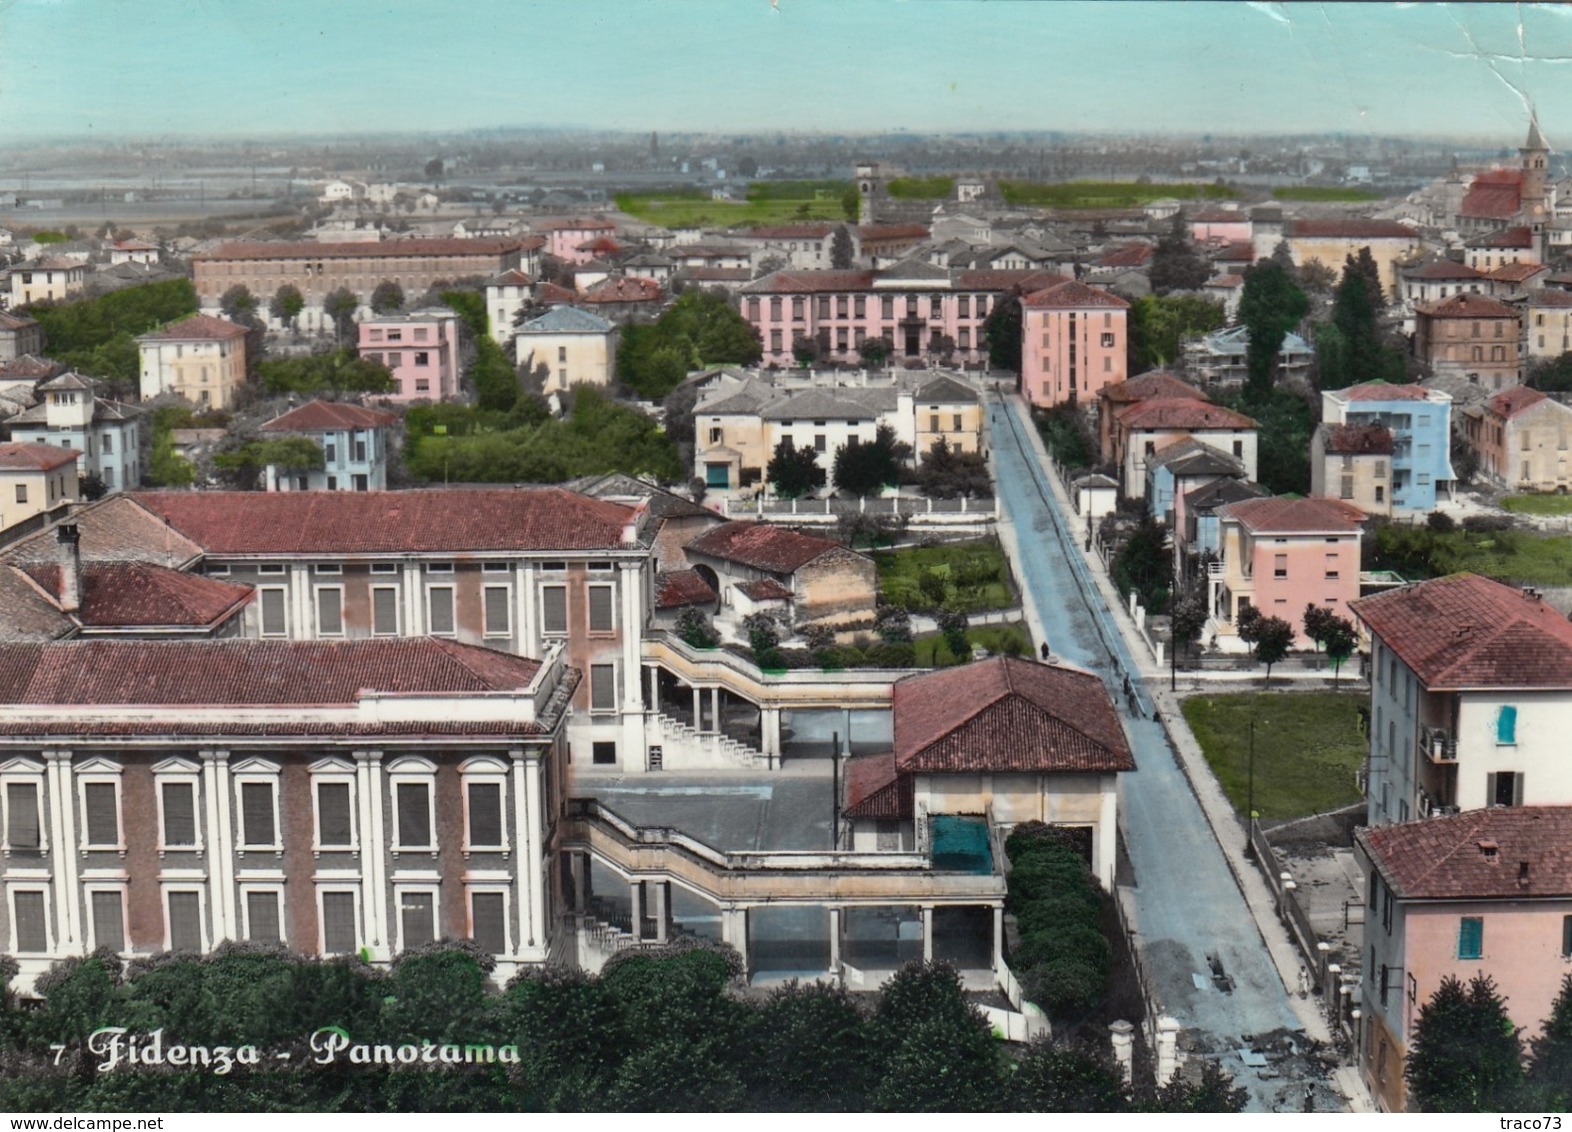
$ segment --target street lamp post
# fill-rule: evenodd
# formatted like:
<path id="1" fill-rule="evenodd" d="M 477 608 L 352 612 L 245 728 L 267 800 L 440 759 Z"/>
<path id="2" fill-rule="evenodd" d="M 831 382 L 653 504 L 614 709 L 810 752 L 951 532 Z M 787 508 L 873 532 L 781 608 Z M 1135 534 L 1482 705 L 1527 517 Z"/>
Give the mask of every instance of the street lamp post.
<path id="1" fill-rule="evenodd" d="M 1249 742 L 1247 792 L 1247 838 L 1245 853 L 1246 859 L 1254 859 L 1253 837 L 1254 825 L 1254 810 L 1253 795 L 1255 748 L 1255 719 L 1249 720 Z"/>

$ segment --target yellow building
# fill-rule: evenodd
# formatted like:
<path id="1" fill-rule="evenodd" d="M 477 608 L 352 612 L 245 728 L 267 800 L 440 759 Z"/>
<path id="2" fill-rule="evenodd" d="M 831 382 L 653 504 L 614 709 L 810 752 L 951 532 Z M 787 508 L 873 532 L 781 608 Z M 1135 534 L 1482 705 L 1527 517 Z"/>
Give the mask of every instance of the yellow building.
<path id="1" fill-rule="evenodd" d="M 1528 362 L 1557 357 L 1572 350 L 1572 292 L 1551 288 L 1545 288 L 1531 293 L 1528 300 L 1524 328 L 1523 359 Z"/>
<path id="2" fill-rule="evenodd" d="M 517 364 L 533 371 L 545 366 L 543 393 L 565 390 L 575 384 L 609 385 L 614 377 L 617 331 L 615 324 L 589 312 L 564 304 L 518 327 L 515 345 Z"/>
<path id="3" fill-rule="evenodd" d="M 1327 422 L 1318 426 L 1311 439 L 1311 496 L 1323 498 L 1335 498 L 1352 504 L 1369 515 L 1391 516 L 1392 508 L 1390 468 L 1395 446 L 1394 434 L 1381 424 L 1342 424 Z"/>
<path id="4" fill-rule="evenodd" d="M 1256 209 L 1252 214 L 1254 252 L 1257 259 L 1270 256 L 1280 241 L 1286 240 L 1296 267 L 1316 260 L 1339 273 L 1348 255 L 1356 256 L 1367 246 L 1378 269 L 1385 296 L 1390 301 L 1401 292 L 1399 268 L 1417 257 L 1422 247 L 1418 231 L 1398 222 L 1350 218 L 1283 219 L 1280 209 L 1273 205 Z"/>
<path id="5" fill-rule="evenodd" d="M 15 537 L 58 515 L 52 514 L 79 499 L 76 462 L 81 453 L 76 449 L 32 442 L 0 442 L 0 542 Z"/>
<path id="6" fill-rule="evenodd" d="M 200 408 L 227 409 L 246 377 L 245 328 L 220 318 L 197 314 L 138 338 L 141 360 L 140 390 L 142 399 L 146 400 L 166 392 L 174 392 Z"/>
<path id="7" fill-rule="evenodd" d="M 11 307 L 19 307 L 41 301 L 60 302 L 71 298 L 82 290 L 86 269 L 84 263 L 62 258 L 57 258 L 21 263 L 12 268 L 9 279 Z"/>

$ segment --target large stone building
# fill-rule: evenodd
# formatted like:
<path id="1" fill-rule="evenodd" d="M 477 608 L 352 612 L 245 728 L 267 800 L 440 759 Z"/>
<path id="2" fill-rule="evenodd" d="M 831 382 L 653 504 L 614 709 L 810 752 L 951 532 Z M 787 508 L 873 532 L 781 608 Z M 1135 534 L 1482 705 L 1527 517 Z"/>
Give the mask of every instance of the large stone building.
<path id="1" fill-rule="evenodd" d="M 1093 404 L 1103 388 L 1123 382 L 1127 375 L 1126 324 L 1129 302 L 1112 293 L 1074 281 L 1062 280 L 1022 297 L 1022 362 L 1020 380 L 1021 393 L 1033 406 L 1050 407 L 1065 404 Z"/>
<path id="2" fill-rule="evenodd" d="M 1521 381 L 1521 313 L 1514 307 L 1474 293 L 1462 293 L 1436 303 L 1415 305 L 1414 356 L 1439 376 L 1460 376 L 1496 392 Z"/>
<path id="3" fill-rule="evenodd" d="M 38 388 L 44 402 L 10 418 L 11 439 L 72 448 L 80 452 L 77 469 L 80 475 L 97 477 L 105 490 L 110 492 L 140 487 L 142 471 L 141 424 L 144 409 L 97 397 L 95 383 L 73 372 L 50 379 Z"/>
<path id="4" fill-rule="evenodd" d="M 140 356 L 140 395 L 144 401 L 171 392 L 204 409 L 224 410 L 229 407 L 247 375 L 246 350 L 247 328 L 216 317 L 199 313 L 137 338 Z"/>

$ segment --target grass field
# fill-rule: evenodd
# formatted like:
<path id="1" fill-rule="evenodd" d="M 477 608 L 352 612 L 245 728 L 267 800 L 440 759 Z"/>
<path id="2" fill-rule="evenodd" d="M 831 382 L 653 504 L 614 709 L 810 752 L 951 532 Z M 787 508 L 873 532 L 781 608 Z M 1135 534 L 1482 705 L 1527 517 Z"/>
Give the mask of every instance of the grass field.
<path id="1" fill-rule="evenodd" d="M 1366 568 L 1392 569 L 1414 580 L 1468 571 L 1510 583 L 1557 587 L 1572 585 L 1572 536 L 1540 534 L 1521 530 L 1436 532 L 1424 527 L 1389 526 L 1378 529 L 1376 559 L 1366 562 Z M 1533 500 L 1557 498 L 1552 496 L 1526 497 Z M 1543 512 L 1539 514 L 1567 514 L 1572 512 Z"/>
<path id="2" fill-rule="evenodd" d="M 978 626 L 967 630 L 967 639 L 973 647 L 982 646 L 995 655 L 1030 656 L 1032 652 L 1030 640 L 1023 623 L 1012 623 L 1005 625 Z M 922 635 L 915 640 L 915 664 L 919 667 L 942 667 L 954 665 L 968 658 L 956 658 L 950 653 L 941 633 Z"/>
<path id="3" fill-rule="evenodd" d="M 1262 819 L 1288 819 L 1329 811 L 1360 800 L 1355 775 L 1368 747 L 1360 728 L 1359 708 L 1369 701 L 1365 693 L 1312 693 L 1245 693 L 1189 697 L 1183 701 L 1183 713 L 1208 761 L 1238 813 L 1245 814 L 1250 786 L 1250 719 L 1255 719 L 1254 807 Z"/>
<path id="4" fill-rule="evenodd" d="M 920 579 L 930 572 L 943 577 L 947 583 L 946 604 L 969 613 L 1010 607 L 1016 602 L 1008 583 L 1008 565 L 996 539 L 989 539 L 873 553 L 878 572 L 881 597 L 886 601 L 915 611 L 932 610 L 937 604 L 920 588 Z"/>
<path id="5" fill-rule="evenodd" d="M 1370 190 L 1337 186 L 1285 186 L 1272 190 L 1274 199 L 1313 202 L 1364 202 L 1383 199 L 1381 194 Z"/>
<path id="6" fill-rule="evenodd" d="M 842 195 L 851 185 L 835 181 L 813 182 L 758 182 L 749 186 L 747 201 L 714 201 L 702 189 L 676 188 L 651 192 L 616 194 L 615 201 L 620 210 L 645 222 L 667 227 L 702 225 L 715 226 L 751 226 L 817 220 L 846 221 Z"/>
<path id="7" fill-rule="evenodd" d="M 1529 494 L 1505 497 L 1501 502 L 1507 510 L 1524 514 L 1544 516 L 1557 516 L 1572 515 L 1572 494 L 1565 495 L 1553 494 Z"/>
<path id="8" fill-rule="evenodd" d="M 886 183 L 886 191 L 892 198 L 901 199 L 940 200 L 947 199 L 954 191 L 954 177 L 940 175 L 920 178 L 916 177 L 895 178 Z"/>
<path id="9" fill-rule="evenodd" d="M 1202 183 L 1155 183 L 1080 181 L 1053 183 L 1000 181 L 999 188 L 1007 203 L 1014 205 L 1071 208 L 1122 208 L 1137 207 L 1159 199 L 1229 199 L 1239 195 L 1233 187 Z"/>

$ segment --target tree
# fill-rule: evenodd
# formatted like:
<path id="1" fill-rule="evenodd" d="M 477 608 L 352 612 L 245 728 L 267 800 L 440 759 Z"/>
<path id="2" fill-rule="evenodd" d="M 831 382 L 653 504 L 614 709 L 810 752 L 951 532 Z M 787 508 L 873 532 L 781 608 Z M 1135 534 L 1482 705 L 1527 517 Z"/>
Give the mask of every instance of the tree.
<path id="1" fill-rule="evenodd" d="M 831 241 L 831 267 L 836 270 L 847 270 L 852 267 L 854 256 L 854 247 L 850 233 L 846 225 L 842 224 L 836 228 Z"/>
<path id="2" fill-rule="evenodd" d="M 1242 1111 L 1248 1096 L 1247 1089 L 1233 1086 L 1233 1080 L 1216 1061 L 1204 1061 L 1199 1081 L 1190 1082 L 1177 1075 L 1157 1092 L 1154 1106 L 1156 1111 L 1165 1113 L 1188 1112 L 1213 1112 L 1226 1113 Z"/>
<path id="3" fill-rule="evenodd" d="M 1240 639 L 1253 648 L 1259 638 L 1259 633 L 1263 618 L 1259 608 L 1253 605 L 1248 605 L 1239 611 L 1236 620 L 1236 632 Z"/>
<path id="4" fill-rule="evenodd" d="M 715 631 L 708 616 L 698 606 L 688 606 L 678 617 L 676 625 L 677 634 L 685 643 L 695 648 L 710 648 L 719 644 L 719 636 Z"/>
<path id="5" fill-rule="evenodd" d="M 1210 267 L 1196 251 L 1190 237 L 1185 213 L 1181 210 L 1174 215 L 1168 234 L 1160 239 L 1153 251 L 1149 273 L 1152 288 L 1159 296 L 1177 290 L 1196 290 L 1203 286 L 1210 275 Z"/>
<path id="6" fill-rule="evenodd" d="M 1152 616 L 1163 612 L 1168 605 L 1172 580 L 1172 553 L 1165 548 L 1165 532 L 1148 512 L 1143 516 L 1141 523 L 1120 548 L 1114 559 L 1112 573 L 1121 594 L 1137 593 L 1142 604 Z"/>
<path id="7" fill-rule="evenodd" d="M 893 353 L 893 343 L 887 336 L 865 338 L 858 348 L 860 359 L 864 367 L 872 369 L 882 368 Z"/>
<path id="8" fill-rule="evenodd" d="M 1302 621 L 1305 635 L 1315 646 L 1318 651 L 1329 629 L 1328 619 L 1337 616 L 1323 606 L 1312 602 L 1307 604 Z"/>
<path id="9" fill-rule="evenodd" d="M 1333 666 L 1334 672 L 1334 690 L 1338 685 L 1341 667 L 1352 656 L 1357 644 L 1357 635 L 1352 622 L 1345 618 L 1330 615 L 1323 642 L 1327 655 Z"/>
<path id="10" fill-rule="evenodd" d="M 394 313 L 404 309 L 405 297 L 402 287 L 394 281 L 384 280 L 373 290 L 370 301 L 371 310 L 378 314 Z"/>
<path id="11" fill-rule="evenodd" d="M 1281 264 L 1273 258 L 1259 262 L 1247 272 L 1239 309 L 1239 317 L 1248 333 L 1246 391 L 1253 400 L 1265 399 L 1274 386 L 1279 352 L 1288 333 L 1306 313 L 1309 301 Z"/>
<path id="12" fill-rule="evenodd" d="M 850 185 L 842 192 L 840 200 L 843 215 L 848 223 L 856 223 L 860 220 L 861 198 L 856 185 Z"/>
<path id="13" fill-rule="evenodd" d="M 224 316 L 234 322 L 249 326 L 254 322 L 259 304 L 257 299 L 244 284 L 235 284 L 225 291 L 220 300 L 220 310 Z"/>
<path id="14" fill-rule="evenodd" d="M 623 330 L 617 354 L 617 378 L 646 398 L 659 399 L 676 387 L 691 371 L 722 364 L 753 365 L 762 357 L 762 346 L 756 330 L 735 309 L 727 298 L 691 289 L 679 297 L 651 326 L 630 326 Z"/>
<path id="15" fill-rule="evenodd" d="M 426 162 L 424 168 L 425 176 L 435 183 L 440 181 L 445 172 L 445 164 L 442 158 L 434 157 Z"/>
<path id="16" fill-rule="evenodd" d="M 1294 628 L 1290 623 L 1280 618 L 1268 617 L 1261 620 L 1258 625 L 1255 645 L 1256 659 L 1266 666 L 1266 684 L 1270 684 L 1270 676 L 1273 665 L 1286 658 L 1294 640 Z"/>
<path id="17" fill-rule="evenodd" d="M 305 305 L 304 297 L 298 288 L 292 284 L 283 284 L 278 289 L 269 304 L 269 314 L 291 330 L 295 330 L 296 322 Z"/>
<path id="18" fill-rule="evenodd" d="M 469 371 L 469 379 L 476 392 L 477 406 L 482 409 L 505 412 L 513 407 L 519 396 L 519 381 L 516 369 L 508 360 L 502 348 L 488 336 L 475 339 L 476 354 Z"/>
<path id="19" fill-rule="evenodd" d="M 965 663 L 971 659 L 971 649 L 967 635 L 969 627 L 969 620 L 965 612 L 960 610 L 940 608 L 936 616 L 936 622 L 942 634 L 947 649 L 956 662 Z"/>
<path id="20" fill-rule="evenodd" d="M 1310 293 L 1325 294 L 1331 292 L 1338 279 L 1338 275 L 1330 266 L 1318 259 L 1312 258 L 1298 269 L 1298 280 L 1300 287 Z"/>
<path id="21" fill-rule="evenodd" d="M 841 446 L 836 450 L 833 467 L 833 481 L 836 488 L 864 497 L 875 494 L 887 486 L 898 483 L 902 460 L 909 450 L 897 441 L 893 427 L 881 423 L 877 429 L 875 439 L 868 443 L 853 443 Z"/>
<path id="22" fill-rule="evenodd" d="M 1011 1082 L 1012 1110 L 1030 1112 L 1096 1113 L 1128 1112 L 1131 1107 L 1131 1097 L 1120 1068 L 1107 1054 L 1091 1046 L 1058 1044 L 1048 1037 L 1040 1037 L 1032 1042 L 1018 1064 Z"/>
<path id="23" fill-rule="evenodd" d="M 793 980 L 771 992 L 754 1025 L 751 1108 L 761 1111 L 866 1111 L 872 1070 L 867 1053 L 870 1045 L 869 1022 L 844 987 L 818 982 L 802 985 Z"/>
<path id="24" fill-rule="evenodd" d="M 826 471 L 818 463 L 817 452 L 811 447 L 796 448 L 790 440 L 782 440 L 777 445 L 766 469 L 766 478 L 777 496 L 788 499 L 798 498 L 823 487 L 826 481 Z"/>
<path id="25" fill-rule="evenodd" d="M 799 334 L 794 337 L 792 345 L 792 353 L 794 361 L 800 366 L 809 368 L 822 359 L 819 337 Z"/>
<path id="26" fill-rule="evenodd" d="M 360 305 L 359 297 L 345 287 L 340 287 L 327 295 L 323 301 L 323 312 L 334 323 L 337 341 L 341 344 L 354 327 L 354 316 Z"/>
<path id="27" fill-rule="evenodd" d="M 1518 1031 L 1506 1013 L 1506 1006 L 1489 975 L 1477 974 L 1466 987 L 1454 976 L 1446 976 L 1430 1000 L 1421 1008 L 1410 1042 L 1405 1075 L 1412 1099 L 1426 1112 L 1478 1112 L 1505 1111 L 1515 1107 L 1515 1094 L 1523 1079 L 1522 1050 Z"/>
<path id="28" fill-rule="evenodd" d="M 700 390 L 697 384 L 686 383 L 677 385 L 662 401 L 662 426 L 668 437 L 675 443 L 681 445 L 692 445 L 696 439 L 694 412 Z"/>
<path id="29" fill-rule="evenodd" d="M 259 473 L 268 466 L 278 467 L 285 474 L 322 469 L 325 465 L 324 450 L 319 442 L 307 436 L 293 435 L 262 440 L 250 440 L 229 451 L 216 453 L 213 458 L 214 466 L 224 472 L 234 488 L 241 490 L 257 490 Z"/>
<path id="30" fill-rule="evenodd" d="M 982 332 L 987 345 L 990 368 L 1020 373 L 1022 361 L 1023 320 L 1020 288 L 1013 286 L 996 300 L 985 321 Z"/>
<path id="31" fill-rule="evenodd" d="M 945 438 L 941 437 L 922 455 L 916 475 L 917 484 L 924 495 L 930 498 L 951 499 L 963 496 L 975 498 L 987 498 L 992 496 L 992 485 L 986 462 L 981 453 L 952 449 Z"/>
<path id="32" fill-rule="evenodd" d="M 1317 370 L 1321 389 L 1337 389 L 1364 382 L 1380 380 L 1402 382 L 1404 375 L 1404 360 L 1401 352 L 1383 344 L 1377 320 L 1384 305 L 1381 299 L 1379 276 L 1373 262 L 1363 262 L 1350 255 L 1345 262 L 1341 280 L 1334 295 L 1332 323 L 1319 328 L 1316 335 Z M 1368 248 L 1363 248 L 1362 260 L 1369 261 Z"/>
<path id="33" fill-rule="evenodd" d="M 1221 303 L 1189 295 L 1147 295 L 1134 301 L 1128 311 L 1127 357 L 1128 373 L 1135 374 L 1176 364 L 1180 359 L 1185 339 L 1221 328 L 1226 322 L 1225 308 Z"/>
<path id="34" fill-rule="evenodd" d="M 1178 655 L 1181 649 L 1188 649 L 1199 640 L 1209 617 L 1204 598 L 1191 594 L 1172 604 L 1170 611 L 1171 659 L 1171 688 L 1176 689 Z"/>
<path id="35" fill-rule="evenodd" d="M 1540 361 L 1530 365 L 1524 384 L 1547 393 L 1558 393 L 1572 392 L 1572 352 L 1566 352 L 1555 358 Z"/>
<path id="36" fill-rule="evenodd" d="M 1564 977 L 1541 1034 L 1530 1042 L 1531 1057 L 1528 1073 L 1529 1083 L 1541 1093 L 1536 1106 L 1564 1112 L 1572 1098 L 1572 973 Z"/>
<path id="37" fill-rule="evenodd" d="M 87 473 L 78 476 L 79 496 L 83 501 L 95 501 L 104 497 L 107 493 L 107 487 L 101 477 L 95 473 Z"/>
<path id="38" fill-rule="evenodd" d="M 949 366 L 952 362 L 956 346 L 955 339 L 949 335 L 935 331 L 930 335 L 927 345 L 927 352 L 930 358 L 937 361 L 940 365 Z"/>
<path id="39" fill-rule="evenodd" d="M 884 986 L 871 1023 L 872 1038 L 869 1107 L 877 1111 L 977 1111 L 996 1108 L 1002 1084 L 1002 1063 L 987 1021 L 964 998 L 959 977 L 949 964 L 912 962 L 901 968 Z"/>
<path id="40" fill-rule="evenodd" d="M 397 382 L 384 364 L 361 358 L 351 349 L 346 348 L 326 353 L 265 360 L 258 366 L 258 376 L 263 388 L 270 394 L 370 393 L 377 394 L 394 392 Z"/>

